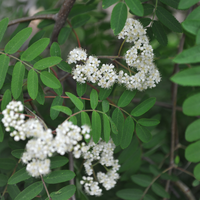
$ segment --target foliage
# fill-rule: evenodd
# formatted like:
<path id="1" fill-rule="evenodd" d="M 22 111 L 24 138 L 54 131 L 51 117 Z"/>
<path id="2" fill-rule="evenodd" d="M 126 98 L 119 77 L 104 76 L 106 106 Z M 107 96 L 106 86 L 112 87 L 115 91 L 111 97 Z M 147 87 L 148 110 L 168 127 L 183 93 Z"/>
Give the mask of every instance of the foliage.
<path id="1" fill-rule="evenodd" d="M 37 1 L 35 7 L 43 7 L 43 11 L 36 13 L 33 17 L 28 17 L 27 9 L 17 9 L 14 16 L 16 21 L 12 21 L 11 15 L 13 11 L 8 4 L 0 2 L 1 8 L 5 8 L 0 17 L 0 40 L 1 44 L 0 55 L 0 102 L 1 106 L 0 121 L 0 187 L 1 199 L 15 200 L 44 199 L 62 200 L 71 198 L 74 194 L 77 200 L 112 199 L 138 200 L 177 199 L 199 199 L 200 163 L 200 118 L 200 69 L 199 62 L 200 36 L 199 3 L 195 0 L 147 0 L 94 0 L 72 1 L 72 6 L 62 26 L 58 28 L 63 19 L 61 14 L 63 5 L 58 1 L 50 1 Z M 83 134 L 83 141 L 77 139 L 78 145 L 74 143 L 72 149 L 64 152 L 55 151 L 48 157 L 50 165 L 48 173 L 35 177 L 28 171 L 24 161 L 24 152 L 28 152 L 27 142 L 42 137 L 33 135 L 24 138 L 23 134 L 15 135 L 14 128 L 20 130 L 21 125 L 10 127 L 5 125 L 5 111 L 12 100 L 22 102 L 26 114 L 19 113 L 28 119 L 36 120 L 42 128 L 41 133 L 49 130 L 54 136 L 47 146 L 57 138 L 57 133 L 63 129 L 62 124 L 77 127 L 91 127 L 90 136 L 95 142 L 91 144 L 89 137 Z M 88 166 L 92 169 L 91 174 L 94 174 L 94 182 L 98 180 L 104 187 L 101 197 L 96 197 L 83 186 L 87 181 L 84 175 Z M 102 164 L 95 151 L 108 153 L 114 151 L 114 155 L 110 155 L 113 161 L 112 165 L 108 165 L 108 161 Z M 112 172 L 111 167 L 116 168 L 113 188 L 103 181 L 103 174 L 108 178 Z M 87 151 L 82 156 L 78 156 L 76 149 L 85 147 Z M 153 66 L 152 71 L 156 78 L 150 81 L 148 71 Z M 96 74 L 87 71 L 87 66 L 94 66 Z M 18 3 L 18 7 L 27 8 L 26 1 Z M 136 67 L 146 59 L 146 65 L 142 68 Z M 93 159 L 87 166 L 86 160 L 88 155 Z M 36 19 L 40 19 L 37 25 L 30 22 Z M 177 16 L 185 10 L 181 20 Z M 134 38 L 131 33 L 140 30 Z M 146 69 L 145 78 L 140 74 Z M 145 38 L 147 33 L 148 38 L 141 42 L 141 37 Z M 130 56 L 134 52 L 137 60 Z M 128 22 L 135 24 L 131 29 Z M 130 79 L 138 75 L 140 79 Z M 108 81 L 105 77 L 110 73 Z M 133 86 L 139 82 L 141 86 Z M 125 82 L 128 76 L 130 82 Z M 108 72 L 102 68 L 109 68 Z M 110 81 L 111 84 L 102 85 Z M 159 71 L 162 77 L 160 82 Z M 145 29 L 141 28 L 140 23 Z M 99 76 L 103 77 L 100 81 Z"/>

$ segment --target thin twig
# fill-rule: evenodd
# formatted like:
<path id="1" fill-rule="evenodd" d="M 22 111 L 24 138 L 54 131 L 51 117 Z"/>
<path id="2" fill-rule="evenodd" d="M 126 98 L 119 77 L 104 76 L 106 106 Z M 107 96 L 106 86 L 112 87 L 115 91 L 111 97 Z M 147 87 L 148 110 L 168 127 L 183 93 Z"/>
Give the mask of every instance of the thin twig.
<path id="1" fill-rule="evenodd" d="M 44 186 L 49 199 L 49 200 L 53 200 L 52 199 L 47 188 L 42 175 L 40 174 L 41 179 Z"/>
<path id="2" fill-rule="evenodd" d="M 66 20 L 75 2 L 75 0 L 65 0 L 59 12 L 56 16 L 55 22 L 56 21 L 52 35 L 51 39 L 51 43 L 56 42 L 57 42 L 58 35 L 61 29 L 64 25 L 66 22 Z"/>
<path id="3" fill-rule="evenodd" d="M 55 16 L 57 15 L 54 14 L 50 14 L 46 15 L 36 15 L 28 17 L 25 17 L 13 20 L 9 22 L 8 26 L 9 26 L 20 23 L 30 21 L 41 19 L 50 19 L 55 20 Z"/>
<path id="4" fill-rule="evenodd" d="M 74 173 L 74 163 L 73 156 L 72 152 L 69 152 L 69 170 L 73 171 Z M 70 185 L 74 185 L 74 179 L 71 179 L 70 181 Z M 72 200 L 76 200 L 75 194 L 69 199 Z"/>

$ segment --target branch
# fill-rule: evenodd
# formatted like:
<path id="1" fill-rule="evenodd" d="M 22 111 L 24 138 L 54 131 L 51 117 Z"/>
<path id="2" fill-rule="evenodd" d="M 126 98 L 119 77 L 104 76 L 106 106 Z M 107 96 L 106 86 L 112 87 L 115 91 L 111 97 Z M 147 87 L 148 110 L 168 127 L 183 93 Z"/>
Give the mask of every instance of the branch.
<path id="1" fill-rule="evenodd" d="M 50 14 L 46 15 L 36 15 L 28 17 L 25 17 L 13 20 L 9 22 L 8 26 L 9 26 L 20 23 L 28 21 L 31 21 L 41 19 L 50 19 L 55 20 L 56 18 L 55 19 L 56 15 L 54 14 Z"/>
<path id="2" fill-rule="evenodd" d="M 73 171 L 74 173 L 74 163 L 73 156 L 72 152 L 69 152 L 69 170 Z M 70 181 L 70 185 L 74 185 L 74 179 L 71 179 Z M 72 200 L 76 200 L 75 195 L 74 195 L 69 199 Z"/>
<path id="3" fill-rule="evenodd" d="M 51 43 L 58 41 L 57 40 L 58 35 L 61 29 L 64 25 L 69 14 L 75 2 L 75 0 L 65 0 L 58 14 L 56 14 L 55 19 L 56 23 L 55 24 L 54 29 L 52 34 Z"/>

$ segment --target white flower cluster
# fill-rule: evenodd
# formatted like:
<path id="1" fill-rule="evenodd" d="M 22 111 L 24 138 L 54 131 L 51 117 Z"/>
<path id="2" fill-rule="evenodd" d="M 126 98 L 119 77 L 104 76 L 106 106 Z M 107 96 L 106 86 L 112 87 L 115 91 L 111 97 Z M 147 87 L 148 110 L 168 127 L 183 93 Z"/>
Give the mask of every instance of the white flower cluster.
<path id="1" fill-rule="evenodd" d="M 52 156 L 54 152 L 56 152 L 62 155 L 68 152 L 73 152 L 74 156 L 78 159 L 81 155 L 82 149 L 86 148 L 84 142 L 80 143 L 82 139 L 82 134 L 86 139 L 90 139 L 90 126 L 84 125 L 80 128 L 70 122 L 66 121 L 57 127 L 56 132 L 58 133 L 54 139 L 51 129 L 44 130 L 44 128 L 40 122 L 36 119 L 28 119 L 26 122 L 24 119 L 25 115 L 17 113 L 20 111 L 21 113 L 24 109 L 23 105 L 19 102 L 12 101 L 7 105 L 6 109 L 2 112 L 4 116 L 2 121 L 8 132 L 11 126 L 14 130 L 11 134 L 14 138 L 15 141 L 24 140 L 27 138 L 31 138 L 26 145 L 26 150 L 23 154 L 21 160 L 22 158 L 23 163 L 27 164 L 26 170 L 34 177 L 38 177 L 40 175 L 47 175 L 50 171 L 50 160 L 47 158 Z"/>
<path id="2" fill-rule="evenodd" d="M 123 84 L 128 90 L 132 90 L 137 89 L 140 91 L 146 90 L 144 89 L 155 87 L 157 83 L 159 83 L 161 79 L 160 74 L 153 62 L 153 56 L 154 58 L 153 50 L 151 45 L 149 45 L 149 41 L 146 35 L 146 31 L 140 23 L 140 22 L 131 18 L 128 18 L 124 27 L 122 31 L 118 34 L 118 39 L 126 39 L 127 42 L 134 43 L 134 45 L 131 49 L 126 52 L 125 57 L 126 63 L 132 68 L 137 69 L 137 74 L 133 75 L 129 71 L 129 75 L 122 70 L 117 73 L 114 69 L 114 65 L 110 64 L 104 64 L 99 68 L 100 61 L 96 58 L 92 56 L 87 57 L 86 52 L 80 48 L 76 48 L 69 53 L 68 64 L 75 63 L 77 67 L 73 71 L 73 77 L 77 82 L 84 83 L 87 81 L 94 83 L 98 83 L 99 86 L 103 88 L 109 88 L 116 83 Z"/>
<path id="3" fill-rule="evenodd" d="M 111 140 L 107 143 L 100 140 L 98 144 L 96 144 L 91 140 L 85 149 L 85 152 L 83 152 L 83 158 L 85 159 L 84 166 L 86 173 L 89 176 L 83 176 L 83 180 L 80 181 L 81 184 L 84 185 L 85 190 L 88 194 L 92 195 L 99 196 L 102 194 L 102 190 L 99 185 L 99 183 L 102 184 L 105 189 L 108 190 L 114 187 L 116 184 L 117 179 L 119 179 L 119 175 L 117 172 L 121 166 L 118 164 L 118 160 L 115 160 L 113 155 L 115 146 L 112 140 Z M 95 172 L 93 168 L 95 164 L 100 164 L 104 167 L 107 172 L 107 173 L 102 172 L 98 172 L 97 175 L 97 180 L 94 181 L 93 177 L 90 176 Z"/>

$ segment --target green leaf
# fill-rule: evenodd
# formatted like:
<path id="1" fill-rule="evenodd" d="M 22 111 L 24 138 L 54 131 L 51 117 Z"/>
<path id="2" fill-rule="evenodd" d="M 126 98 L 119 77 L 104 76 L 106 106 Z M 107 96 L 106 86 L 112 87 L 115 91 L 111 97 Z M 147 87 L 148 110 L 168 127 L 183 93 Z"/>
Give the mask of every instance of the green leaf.
<path id="1" fill-rule="evenodd" d="M 150 4 L 143 4 L 144 14 L 143 16 L 146 16 L 152 14 L 154 9 L 154 6 Z"/>
<path id="2" fill-rule="evenodd" d="M 119 190 L 116 194 L 119 198 L 126 200 L 140 200 L 143 194 L 143 191 L 138 189 L 121 189 L 123 190 Z"/>
<path id="3" fill-rule="evenodd" d="M 199 0 L 189 0 L 191 1 L 185 0 L 180 0 L 180 2 L 178 6 L 178 9 L 187 9 L 194 5 L 195 4 L 199 2 Z"/>
<path id="4" fill-rule="evenodd" d="M 76 190 L 76 187 L 73 185 L 69 185 L 67 186 L 66 186 L 62 188 L 58 191 L 56 192 L 52 192 L 50 195 L 53 200 L 63 200 L 70 199 L 71 195 L 72 197 Z M 50 198 L 45 199 L 47 200 Z"/>
<path id="5" fill-rule="evenodd" d="M 12 159 L 8 158 L 0 158 L 0 169 L 6 170 L 10 170 L 14 169 L 15 165 L 16 165 L 16 161 Z"/>
<path id="6" fill-rule="evenodd" d="M 194 68 L 190 68 L 182 71 L 178 73 L 177 73 L 171 77 L 171 81 L 172 81 L 178 84 L 185 86 L 200 86 L 200 81 L 199 77 L 200 71 L 200 67 L 192 67 Z"/>
<path id="7" fill-rule="evenodd" d="M 8 177 L 5 175 L 4 174 L 0 174 L 0 187 L 2 187 L 6 185 L 8 180 Z M 1 24 L 0 23 L 0 25 L 1 25 Z"/>
<path id="8" fill-rule="evenodd" d="M 109 111 L 109 102 L 107 100 L 103 100 L 102 103 L 102 109 L 104 113 L 105 111 L 105 113 Z"/>
<path id="9" fill-rule="evenodd" d="M 199 180 L 200 180 L 200 163 L 196 165 L 194 169 L 194 172 L 193 172 L 196 179 Z M 199 184 L 198 183 L 198 185 L 199 185 Z"/>
<path id="10" fill-rule="evenodd" d="M 190 20 L 186 19 L 183 23 L 182 21 L 182 27 L 188 32 L 194 35 L 196 35 L 198 30 L 199 30 L 200 26 L 200 20 Z"/>
<path id="11" fill-rule="evenodd" d="M 93 138 L 93 140 L 95 143 L 99 143 L 98 142 L 101 136 L 101 119 L 99 114 L 95 111 L 93 111 L 92 114 L 92 129 L 91 134 Z"/>
<path id="12" fill-rule="evenodd" d="M 142 5 L 140 1 L 138 0 L 125 0 L 125 1 L 127 5 L 130 9 L 132 12 L 133 13 L 138 16 L 143 16 L 144 14 L 144 10 Z"/>
<path id="13" fill-rule="evenodd" d="M 8 18 L 4 18 L 4 19 L 0 21 L 0 43 L 2 39 L 7 28 L 9 20 Z"/>
<path id="14" fill-rule="evenodd" d="M 39 104 L 43 105 L 45 101 L 45 96 L 42 88 L 40 84 L 38 90 L 38 94 L 36 98 L 36 99 Z"/>
<path id="15" fill-rule="evenodd" d="M 118 2 L 120 0 L 108 0 L 110 1 L 106 0 L 103 0 L 102 3 L 102 8 L 105 9 Z"/>
<path id="16" fill-rule="evenodd" d="M 195 63 L 200 62 L 200 57 L 198 52 L 200 51 L 200 45 L 196 45 L 198 46 L 195 46 L 191 48 L 184 50 L 173 59 L 173 62 L 181 64 L 188 63 Z"/>
<path id="17" fill-rule="evenodd" d="M 193 143 L 188 146 L 187 147 L 185 151 L 185 158 L 190 162 L 195 162 L 195 163 L 200 161 L 200 156 L 199 158 L 200 150 L 200 141 L 196 141 L 198 142 Z"/>
<path id="18" fill-rule="evenodd" d="M 200 127 L 200 119 L 198 119 L 196 120 L 189 125 L 186 130 L 185 134 L 185 138 L 188 142 L 192 142 L 200 139 L 200 133 L 199 135 Z"/>
<path id="19" fill-rule="evenodd" d="M 36 72 L 35 73 L 34 69 L 32 69 L 28 72 L 27 85 L 28 92 L 30 96 L 33 100 L 36 99 L 36 98 L 38 94 L 38 76 Z"/>
<path id="20" fill-rule="evenodd" d="M 42 31 L 37 32 L 31 39 L 28 46 L 30 46 L 37 41 L 42 38 L 45 33 L 45 31 L 44 30 L 40 30 Z"/>
<path id="21" fill-rule="evenodd" d="M 49 184 L 55 184 L 65 182 L 70 180 L 74 178 L 75 176 L 74 172 L 73 172 L 69 170 L 60 170 L 58 171 L 54 171 L 44 177 L 44 181 Z"/>
<path id="22" fill-rule="evenodd" d="M 64 93 L 70 98 L 70 99 L 79 110 L 82 110 L 84 106 L 81 100 L 74 95 L 74 94 L 67 92 Z"/>
<path id="23" fill-rule="evenodd" d="M 111 117 L 109 117 L 110 122 L 112 131 L 114 134 L 118 134 L 118 130 L 116 125 L 113 121 Z"/>
<path id="24" fill-rule="evenodd" d="M 200 93 L 198 93 L 186 99 L 183 104 L 183 112 L 185 115 L 192 116 L 196 116 L 200 115 Z"/>
<path id="25" fill-rule="evenodd" d="M 162 24 L 158 21 L 154 21 L 152 28 L 154 35 L 157 40 L 162 46 L 166 46 L 168 43 L 167 35 L 166 35 L 165 31 L 162 26 Z"/>
<path id="26" fill-rule="evenodd" d="M 101 88 L 99 94 L 99 99 L 102 100 L 106 99 L 111 93 L 113 89 L 113 87 L 109 89 L 107 89 Z"/>
<path id="27" fill-rule="evenodd" d="M 196 45 L 199 45 L 200 43 L 200 29 L 198 29 L 196 36 Z"/>
<path id="28" fill-rule="evenodd" d="M 65 114 L 70 116 L 71 114 L 72 116 L 72 112 L 70 108 L 63 106 L 62 106 L 56 105 L 58 106 L 53 106 L 52 109 L 57 110 L 57 111 L 65 113 Z"/>
<path id="29" fill-rule="evenodd" d="M 180 0 L 160 0 L 160 1 L 168 6 L 170 6 L 176 9 L 177 9 L 179 4 Z"/>
<path id="30" fill-rule="evenodd" d="M 136 133 L 138 137 L 142 142 L 146 143 L 150 141 L 152 137 L 150 132 L 149 131 L 146 127 L 144 127 L 140 126 L 137 122 L 136 127 Z"/>
<path id="31" fill-rule="evenodd" d="M 21 62 L 17 62 L 14 67 L 12 76 L 11 87 L 12 94 L 15 100 L 16 99 L 20 96 L 20 95 L 22 91 L 23 82 L 25 71 L 25 67 Z"/>
<path id="32" fill-rule="evenodd" d="M 164 8 L 160 6 L 158 6 L 156 10 L 156 15 L 161 22 L 167 27 L 171 30 L 175 32 L 181 33 L 182 32 L 182 28 L 181 25 L 171 13 Z"/>
<path id="33" fill-rule="evenodd" d="M 8 185 L 7 188 L 7 190 L 9 194 L 12 199 L 16 199 L 15 198 L 20 192 L 20 191 L 17 185 Z"/>
<path id="34" fill-rule="evenodd" d="M 98 103 L 98 95 L 97 91 L 93 89 L 90 94 L 90 103 L 91 107 L 93 110 L 97 107 Z"/>
<path id="35" fill-rule="evenodd" d="M 72 30 L 71 28 L 67 27 L 63 27 L 60 31 L 58 37 L 58 42 L 60 45 L 64 44 L 67 39 L 69 36 Z"/>
<path id="36" fill-rule="evenodd" d="M 147 187 L 151 184 L 152 178 L 151 176 L 144 174 L 136 174 L 131 176 L 132 181 L 138 185 L 143 187 Z"/>
<path id="37" fill-rule="evenodd" d="M 119 99 L 118 104 L 117 103 L 118 107 L 124 107 L 128 105 L 132 100 L 136 94 L 136 91 L 133 91 L 125 90 Z"/>
<path id="38" fill-rule="evenodd" d="M 40 29 L 42 29 L 46 27 L 55 23 L 55 21 L 50 19 L 45 19 L 43 20 L 36 26 Z"/>
<path id="39" fill-rule="evenodd" d="M 0 89 L 1 89 L 4 83 L 8 69 L 9 65 L 10 59 L 8 56 L 4 55 L 0 55 L 0 64 L 1 62 L 0 72 L 1 76 L 0 81 Z"/>
<path id="40" fill-rule="evenodd" d="M 71 116 L 69 120 L 70 121 L 75 125 L 77 125 L 77 120 L 76 116 Z"/>
<path id="41" fill-rule="evenodd" d="M 1 122 L 0 124 L 0 142 L 3 142 L 4 138 L 5 128 L 3 128 L 3 124 Z"/>
<path id="42" fill-rule="evenodd" d="M 80 14 L 82 15 L 78 15 L 72 18 L 71 23 L 73 28 L 77 28 L 84 25 L 85 23 L 86 25 L 86 23 L 90 18 L 90 16 L 86 14 Z"/>
<path id="43" fill-rule="evenodd" d="M 43 83 L 47 86 L 54 89 L 57 89 L 61 87 L 61 84 L 59 80 L 52 74 L 46 71 L 44 71 L 40 73 L 40 77 Z"/>
<path id="44" fill-rule="evenodd" d="M 52 56 L 56 56 L 61 57 L 61 52 L 60 47 L 57 42 L 55 42 L 51 45 L 50 52 L 51 57 Z"/>
<path id="45" fill-rule="evenodd" d="M 157 183 L 153 183 L 152 187 L 151 187 L 154 192 L 159 196 L 165 198 L 170 198 L 170 197 L 169 193 L 165 191 L 165 190 L 161 185 Z"/>
<path id="46" fill-rule="evenodd" d="M 111 27 L 114 33 L 114 35 L 115 35 L 119 34 L 122 30 L 125 24 L 127 17 L 127 9 L 126 4 L 125 4 L 121 2 L 117 4 L 116 4 L 113 10 L 112 9 L 111 20 Z"/>
<path id="47" fill-rule="evenodd" d="M 137 117 L 142 115 L 147 112 L 150 108 L 152 108 L 156 101 L 156 98 L 152 98 L 154 97 L 150 98 L 146 100 L 141 103 L 136 107 L 132 110 L 131 115 Z"/>
<path id="48" fill-rule="evenodd" d="M 19 159 L 21 158 L 24 151 L 24 149 L 15 149 L 17 150 L 13 150 L 11 153 L 13 156 Z"/>
<path id="49" fill-rule="evenodd" d="M 72 71 L 72 69 L 69 64 L 62 60 L 57 66 L 62 70 L 66 72 L 71 73 Z"/>
<path id="50" fill-rule="evenodd" d="M 34 59 L 44 51 L 48 45 L 50 41 L 50 39 L 48 38 L 43 38 L 34 43 L 29 47 L 28 48 L 27 50 L 23 52 L 21 56 L 21 60 L 26 61 L 30 61 Z"/>
<path id="51" fill-rule="evenodd" d="M 5 53 L 12 54 L 13 54 L 19 50 L 20 48 L 25 42 L 29 37 L 30 36 L 32 32 L 32 28 L 31 27 L 27 27 L 29 28 L 26 28 L 17 33 L 6 45 L 5 48 Z"/>
<path id="52" fill-rule="evenodd" d="M 7 89 L 4 94 L 2 99 L 1 106 L 1 107 L 2 112 L 5 108 L 6 110 L 6 107 L 10 102 L 12 100 L 11 91 L 8 89 Z"/>
<path id="53" fill-rule="evenodd" d="M 62 58 L 55 56 L 51 56 L 53 57 L 47 57 L 42 59 L 35 63 L 33 67 L 36 69 L 41 70 L 43 70 L 49 67 L 51 67 L 55 65 L 56 65 L 61 62 Z"/>
<path id="54" fill-rule="evenodd" d="M 113 111 L 112 115 L 112 119 L 116 126 L 118 131 L 118 134 L 112 134 L 112 138 L 116 146 L 120 144 L 121 144 L 121 142 L 123 135 L 124 119 L 124 117 L 122 113 L 119 108 L 117 108 Z M 111 125 L 112 127 L 112 124 Z"/>
<path id="55" fill-rule="evenodd" d="M 134 123 L 134 122 L 130 116 L 128 116 L 125 121 L 124 125 L 123 134 L 122 140 L 120 145 L 122 149 L 123 149 L 127 148 L 130 144 L 131 143 L 134 131 L 135 124 Z"/>
<path id="56" fill-rule="evenodd" d="M 105 142 L 108 142 L 110 138 L 110 130 L 111 132 L 110 127 L 110 122 L 108 116 L 105 114 L 103 114 L 103 133 Z"/>
<path id="57" fill-rule="evenodd" d="M 21 169 L 16 172 L 9 178 L 8 183 L 8 184 L 12 185 L 28 179 L 31 177 L 26 170 L 26 167 L 25 167 Z"/>
<path id="58" fill-rule="evenodd" d="M 11 33 L 10 39 L 11 39 L 19 32 L 25 28 L 27 28 L 29 26 L 30 22 L 31 21 L 26 21 L 28 22 L 23 22 L 19 23 L 19 24 L 12 34 Z"/>
<path id="59" fill-rule="evenodd" d="M 139 119 L 138 122 L 140 125 L 145 126 L 155 126 L 159 124 L 160 122 L 160 121 L 156 119 L 152 119 L 142 118 L 143 119 Z"/>
<path id="60" fill-rule="evenodd" d="M 87 85 L 85 82 L 84 84 L 80 83 L 77 82 L 76 87 L 77 85 L 76 90 L 79 97 L 80 97 L 84 95 L 87 89 Z"/>
<path id="61" fill-rule="evenodd" d="M 63 156 L 53 156 L 55 157 L 51 157 L 50 160 L 51 162 L 50 169 L 54 169 L 60 167 L 61 167 L 68 163 L 69 160 L 67 160 L 69 159 Z"/>
<path id="62" fill-rule="evenodd" d="M 89 125 L 90 126 L 91 125 L 89 115 L 85 112 L 81 112 L 81 124 L 84 125 Z"/>
<path id="63" fill-rule="evenodd" d="M 139 20 L 143 27 L 145 27 L 149 25 L 151 21 L 151 19 L 149 18 L 140 18 Z"/>
<path id="64" fill-rule="evenodd" d="M 30 200 L 32 199 L 40 193 L 43 189 L 43 185 L 41 181 L 37 181 L 39 182 L 36 182 L 30 185 L 21 192 L 16 196 L 15 200 Z"/>
<path id="65" fill-rule="evenodd" d="M 56 110 L 53 109 L 54 106 L 59 106 L 60 104 L 60 107 L 63 103 L 63 98 L 59 96 L 56 96 L 56 97 L 53 101 L 51 105 L 50 112 L 50 116 L 52 120 L 56 119 L 58 116 L 60 112 Z"/>

